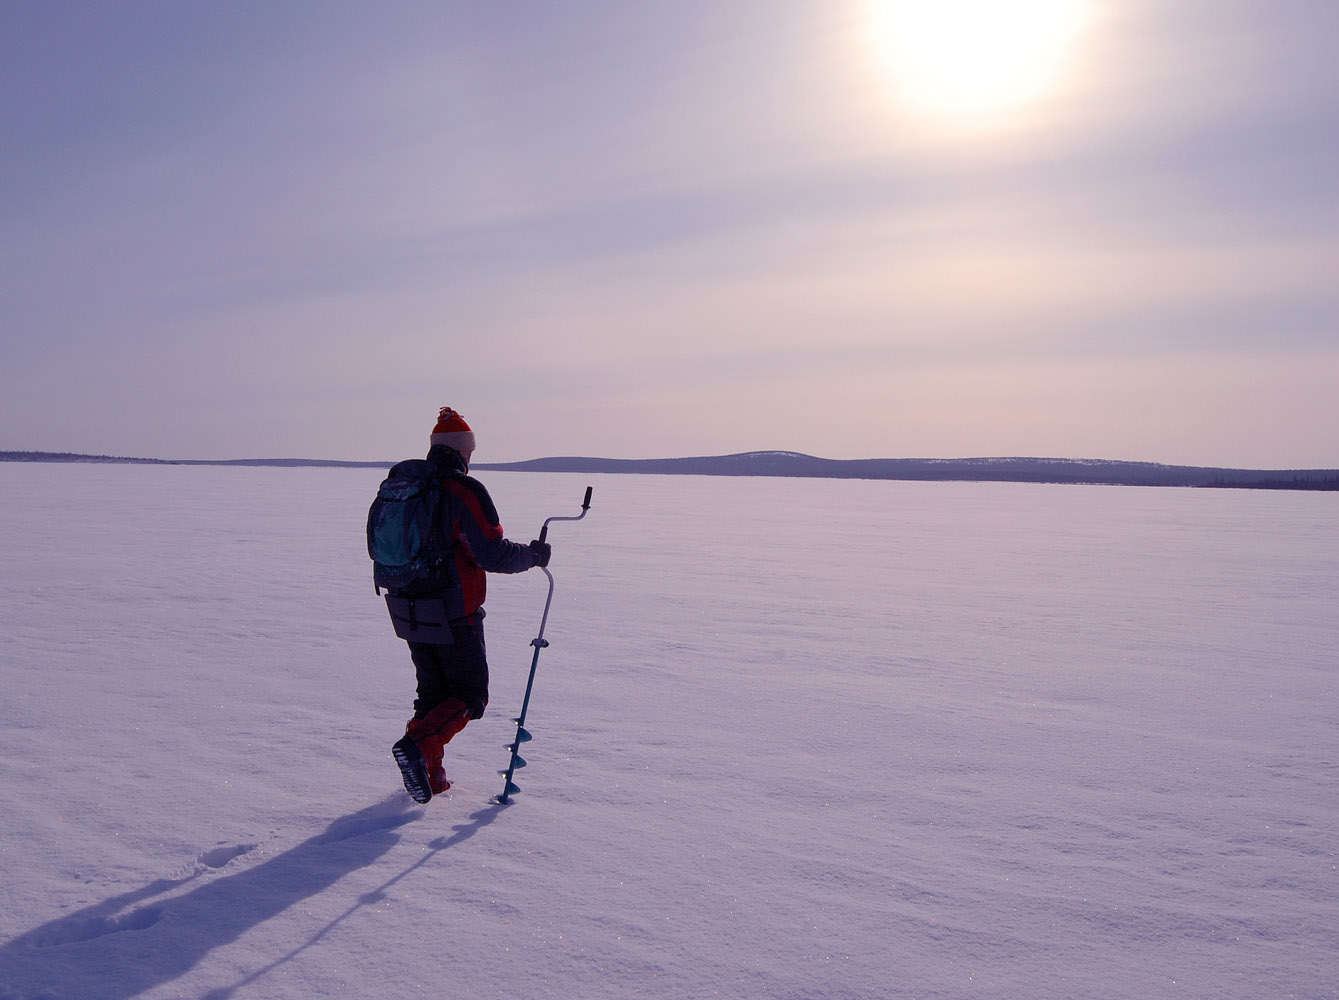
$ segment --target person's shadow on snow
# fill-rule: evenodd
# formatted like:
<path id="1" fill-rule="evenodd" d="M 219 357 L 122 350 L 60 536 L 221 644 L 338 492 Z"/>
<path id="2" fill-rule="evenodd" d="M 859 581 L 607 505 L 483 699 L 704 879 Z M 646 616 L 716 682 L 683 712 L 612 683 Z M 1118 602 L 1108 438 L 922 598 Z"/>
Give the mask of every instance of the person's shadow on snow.
<path id="1" fill-rule="evenodd" d="M 43 925 L 0 946 L 0 1000 L 98 997 L 107 1000 L 125 1000 L 185 974 L 208 954 L 385 855 L 401 839 L 396 829 L 422 815 L 423 810 L 398 795 L 332 822 L 327 829 L 291 849 L 232 875 L 213 878 L 183 894 L 171 893 L 255 849 L 255 844 L 216 848 L 201 855 L 197 872 L 183 878 L 160 880 Z M 382 899 L 388 887 L 420 866 L 429 856 L 467 838 L 492 821 L 501 806 L 495 806 L 476 813 L 469 823 L 458 825 L 454 836 L 433 841 L 428 855 L 375 890 L 359 897 L 347 911 L 328 923 L 301 946 L 230 987 L 207 994 L 222 999 L 318 942 L 331 928 L 360 907 Z"/>

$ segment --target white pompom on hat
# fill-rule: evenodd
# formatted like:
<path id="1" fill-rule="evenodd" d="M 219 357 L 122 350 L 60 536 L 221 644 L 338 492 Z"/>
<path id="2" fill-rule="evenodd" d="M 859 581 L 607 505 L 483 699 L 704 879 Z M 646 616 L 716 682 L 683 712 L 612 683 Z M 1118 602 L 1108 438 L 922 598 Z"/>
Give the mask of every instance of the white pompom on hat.
<path id="1" fill-rule="evenodd" d="M 464 419 L 452 408 L 443 406 L 440 410 L 438 419 L 431 435 L 431 445 L 435 447 L 440 445 L 451 449 L 463 455 L 467 455 L 475 450 L 476 444 L 474 433 Z"/>

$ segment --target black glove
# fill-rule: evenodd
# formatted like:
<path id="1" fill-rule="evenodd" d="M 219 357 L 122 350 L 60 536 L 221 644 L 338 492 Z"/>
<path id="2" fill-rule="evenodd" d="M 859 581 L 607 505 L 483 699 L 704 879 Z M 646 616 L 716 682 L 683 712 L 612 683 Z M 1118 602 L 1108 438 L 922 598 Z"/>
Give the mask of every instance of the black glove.
<path id="1" fill-rule="evenodd" d="M 534 565 L 538 567 L 547 567 L 551 556 L 551 547 L 548 543 L 537 540 L 532 540 L 528 546 L 532 553 L 534 558 Z"/>

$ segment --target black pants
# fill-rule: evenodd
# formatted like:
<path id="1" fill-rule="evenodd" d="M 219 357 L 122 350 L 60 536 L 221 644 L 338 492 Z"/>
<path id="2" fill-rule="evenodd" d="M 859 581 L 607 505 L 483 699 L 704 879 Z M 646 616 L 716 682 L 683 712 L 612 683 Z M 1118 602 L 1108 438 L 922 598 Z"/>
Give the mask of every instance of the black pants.
<path id="1" fill-rule="evenodd" d="M 414 703 L 415 717 L 422 718 L 447 699 L 458 699 L 470 708 L 472 718 L 479 719 L 487 706 L 489 677 L 482 621 L 473 624 L 452 622 L 451 629 L 454 643 L 446 645 L 408 642 L 417 677 L 417 697 Z"/>

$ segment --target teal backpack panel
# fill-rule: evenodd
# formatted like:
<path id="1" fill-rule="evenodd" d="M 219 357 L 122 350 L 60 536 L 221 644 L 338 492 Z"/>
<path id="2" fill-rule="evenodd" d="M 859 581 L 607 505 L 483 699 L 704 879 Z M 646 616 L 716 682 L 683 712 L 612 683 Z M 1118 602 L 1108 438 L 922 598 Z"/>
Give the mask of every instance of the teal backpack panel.
<path id="1" fill-rule="evenodd" d="M 409 588 L 421 591 L 431 590 L 434 581 L 447 582 L 450 548 L 440 524 L 440 471 L 429 461 L 416 459 L 399 463 L 391 468 L 369 510 L 367 525 L 368 553 L 373 562 L 374 585 L 378 592 L 383 588 L 398 590 Z"/>

